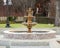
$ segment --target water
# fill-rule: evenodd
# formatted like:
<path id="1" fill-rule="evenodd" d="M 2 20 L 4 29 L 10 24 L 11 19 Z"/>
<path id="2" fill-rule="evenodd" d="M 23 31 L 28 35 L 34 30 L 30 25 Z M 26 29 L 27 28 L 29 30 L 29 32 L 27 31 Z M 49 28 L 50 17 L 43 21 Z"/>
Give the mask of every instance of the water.
<path id="1" fill-rule="evenodd" d="M 11 31 L 9 32 L 20 33 L 30 33 L 27 31 Z M 45 33 L 49 31 L 47 31 L 32 31 L 32 33 Z"/>

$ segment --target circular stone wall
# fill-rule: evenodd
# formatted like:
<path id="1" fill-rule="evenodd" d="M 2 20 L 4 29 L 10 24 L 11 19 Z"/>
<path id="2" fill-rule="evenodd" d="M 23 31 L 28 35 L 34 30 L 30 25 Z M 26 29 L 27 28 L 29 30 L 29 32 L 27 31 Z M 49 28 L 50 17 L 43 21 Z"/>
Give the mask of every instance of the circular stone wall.
<path id="1" fill-rule="evenodd" d="M 7 38 L 11 39 L 15 39 L 28 40 L 35 40 L 44 39 L 48 39 L 55 38 L 56 32 L 52 30 L 47 30 L 43 31 L 45 30 L 41 31 L 42 30 L 38 31 L 32 31 L 32 33 L 28 33 L 25 31 L 21 32 L 23 31 L 18 31 L 14 30 L 16 31 L 12 30 L 11 31 L 7 30 L 9 31 L 4 31 L 4 37 Z"/>

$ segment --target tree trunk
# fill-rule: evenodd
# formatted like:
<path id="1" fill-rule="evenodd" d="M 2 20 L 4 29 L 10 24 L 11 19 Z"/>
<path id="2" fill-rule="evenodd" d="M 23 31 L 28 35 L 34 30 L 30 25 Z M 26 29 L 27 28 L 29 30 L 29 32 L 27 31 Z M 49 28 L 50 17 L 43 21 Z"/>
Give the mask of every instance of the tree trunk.
<path id="1" fill-rule="evenodd" d="M 60 0 L 56 0 L 56 13 L 55 22 L 55 26 L 58 26 L 59 28 L 60 24 Z"/>
<path id="2" fill-rule="evenodd" d="M 59 28 L 60 24 L 60 0 L 56 0 L 56 13 L 55 22 L 55 26 L 58 26 Z"/>

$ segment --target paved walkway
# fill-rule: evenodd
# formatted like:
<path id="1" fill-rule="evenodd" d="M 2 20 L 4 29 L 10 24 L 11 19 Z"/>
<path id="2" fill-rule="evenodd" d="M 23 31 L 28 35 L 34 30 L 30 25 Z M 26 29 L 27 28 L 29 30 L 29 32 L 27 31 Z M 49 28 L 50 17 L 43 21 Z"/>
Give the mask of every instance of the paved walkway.
<path id="1" fill-rule="evenodd" d="M 60 48 L 60 44 L 55 40 L 52 40 L 48 43 L 50 44 L 50 48 Z"/>

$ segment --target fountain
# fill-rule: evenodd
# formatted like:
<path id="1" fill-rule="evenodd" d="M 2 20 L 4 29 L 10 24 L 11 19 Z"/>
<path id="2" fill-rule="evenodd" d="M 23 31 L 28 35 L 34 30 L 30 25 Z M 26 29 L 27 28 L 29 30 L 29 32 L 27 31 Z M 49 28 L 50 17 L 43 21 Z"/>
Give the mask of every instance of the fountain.
<path id="1" fill-rule="evenodd" d="M 31 30 L 32 26 L 36 25 L 36 22 L 32 22 L 33 16 L 32 17 L 33 12 L 31 8 L 28 8 L 30 9 L 26 12 L 28 12 L 28 16 L 23 16 L 27 18 L 27 22 L 22 23 L 27 26 L 28 30 L 29 33 L 33 32 Z"/>
<path id="2" fill-rule="evenodd" d="M 33 26 L 37 24 L 36 22 L 32 22 L 33 16 L 32 15 L 33 11 L 31 9 L 30 7 L 28 11 L 28 16 L 23 16 L 27 18 L 27 22 L 22 23 L 26 26 L 27 26 L 28 31 L 24 29 L 22 29 L 14 30 L 16 29 L 12 30 L 8 30 L 4 31 L 4 36 L 5 38 L 14 39 L 27 40 L 35 40 L 46 39 L 50 39 L 55 38 L 56 32 L 52 30 L 41 29 L 37 29 L 36 27 L 36 29 L 32 29 L 32 25 Z"/>

